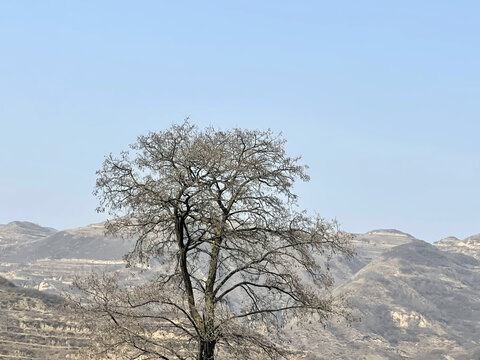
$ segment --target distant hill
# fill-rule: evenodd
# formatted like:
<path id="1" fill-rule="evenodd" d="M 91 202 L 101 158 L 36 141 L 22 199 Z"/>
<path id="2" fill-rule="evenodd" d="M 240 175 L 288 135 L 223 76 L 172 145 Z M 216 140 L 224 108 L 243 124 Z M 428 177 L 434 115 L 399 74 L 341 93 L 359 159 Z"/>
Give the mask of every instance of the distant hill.
<path id="1" fill-rule="evenodd" d="M 367 232 L 366 234 L 356 234 L 354 238 L 353 243 L 356 249 L 356 255 L 351 259 L 336 258 L 332 261 L 331 266 L 332 272 L 335 278 L 337 286 L 347 281 L 356 273 L 361 269 L 386 251 L 394 247 L 414 241 L 416 239 L 410 235 L 394 229 L 381 229 Z"/>
<path id="2" fill-rule="evenodd" d="M 313 342 L 305 341 L 304 348 L 310 349 L 317 359 L 420 359 L 425 360 L 480 359 L 480 340 L 478 336 L 480 329 L 480 263 L 475 259 L 468 256 L 443 252 L 436 247 L 423 241 L 415 240 L 408 243 L 394 247 L 379 256 L 359 271 L 348 281 L 335 290 L 338 292 L 350 292 L 350 301 L 357 316 L 361 317 L 361 321 L 350 326 L 334 323 L 325 331 L 322 326 L 313 337 L 318 339 Z M 300 327 L 291 335 L 297 338 L 306 338 L 311 332 L 306 333 Z"/>
<path id="3" fill-rule="evenodd" d="M 442 250 L 455 253 L 460 253 L 472 256 L 480 260 L 480 234 L 476 234 L 469 237 L 463 240 L 459 240 L 458 238 L 454 237 L 448 237 L 434 243 L 435 246 Z"/>
<path id="4" fill-rule="evenodd" d="M 378 230 L 373 230 L 366 233 L 366 235 L 374 235 L 393 236 L 406 237 L 410 238 L 414 238 L 413 236 L 407 233 L 394 229 L 376 229 Z"/>
<path id="5" fill-rule="evenodd" d="M 46 258 L 53 259 L 69 258 L 99 260 L 116 260 L 121 259 L 124 254 L 132 248 L 132 242 L 129 243 L 119 238 L 104 236 L 104 223 L 99 223 L 73 229 L 58 231 L 46 228 L 39 228 L 35 236 L 35 240 L 31 241 L 27 236 L 22 237 L 22 232 L 14 232 L 16 237 L 14 242 L 9 233 L 3 233 L 0 227 L 0 236 L 3 236 L 9 246 L 6 246 L 6 254 L 4 258 L 11 262 L 15 262 L 19 263 L 33 261 Z"/>
<path id="6" fill-rule="evenodd" d="M 0 253 L 0 273 L 12 280 L 19 285 L 58 294 L 68 287 L 75 274 L 86 274 L 93 270 L 106 271 L 114 271 L 126 268 L 121 256 L 133 248 L 133 243 L 119 238 L 104 236 L 104 223 L 92 224 L 87 226 L 59 231 L 24 222 L 14 222 L 0 227 L 0 234 L 4 244 L 3 249 Z"/>
<path id="7" fill-rule="evenodd" d="M 33 223 L 24 221 L 14 221 L 4 225 L 0 223 L 0 249 L 8 246 L 15 245 L 33 243 L 38 240 L 44 238 L 57 232 L 58 231 L 52 228 L 43 227 Z"/>

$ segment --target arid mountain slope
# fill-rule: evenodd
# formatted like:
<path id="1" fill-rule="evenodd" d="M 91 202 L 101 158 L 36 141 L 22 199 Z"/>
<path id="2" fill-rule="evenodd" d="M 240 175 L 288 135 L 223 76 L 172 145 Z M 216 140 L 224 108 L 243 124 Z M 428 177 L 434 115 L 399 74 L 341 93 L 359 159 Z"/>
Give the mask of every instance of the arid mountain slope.
<path id="1" fill-rule="evenodd" d="M 480 260 L 480 234 L 476 234 L 466 238 L 465 240 L 460 240 L 455 237 L 449 237 L 441 240 L 434 243 L 435 246 L 442 250 L 454 253 L 460 253 L 472 256 L 479 260 Z"/>
<path id="2" fill-rule="evenodd" d="M 110 272 L 125 268 L 122 256 L 132 248 L 133 243 L 117 238 L 104 236 L 104 223 L 94 224 L 83 227 L 61 231 L 56 231 L 33 224 L 28 227 L 37 230 L 24 236 L 21 231 L 7 232 L 0 226 L 0 235 L 5 243 L 3 253 L 0 253 L 0 274 L 10 279 L 19 285 L 40 290 L 45 290 L 58 294 L 69 285 L 75 274 L 86 274 L 95 270 L 106 271 Z M 10 227 L 11 223 L 5 226 Z"/>
<path id="3" fill-rule="evenodd" d="M 325 332 L 320 326 L 314 337 L 319 340 L 313 344 L 307 341 L 303 346 L 305 350 L 310 350 L 314 357 L 320 359 L 410 359 L 440 360 L 463 359 L 467 360 L 480 359 L 480 265 L 476 259 L 462 254 L 452 254 L 443 252 L 434 246 L 423 241 L 413 240 L 383 253 L 359 271 L 348 281 L 335 290 L 339 292 L 350 292 L 350 301 L 357 316 L 361 317 L 361 321 L 349 327 L 342 323 L 332 323 Z M 306 337 L 301 328 L 297 328 L 295 336 L 300 339 Z"/>
<path id="4" fill-rule="evenodd" d="M 338 286 L 349 280 L 352 276 L 374 259 L 393 247 L 412 242 L 416 239 L 410 235 L 394 229 L 381 229 L 377 230 L 373 230 L 364 234 L 356 234 L 353 240 L 353 244 L 356 249 L 356 254 L 352 259 L 334 258 L 331 264 L 331 268 L 337 285 Z"/>
<path id="5" fill-rule="evenodd" d="M 23 263 L 47 258 L 51 259 L 74 258 L 79 259 L 102 260 L 116 260 L 121 259 L 124 254 L 132 248 L 132 244 L 117 238 L 107 236 L 103 235 L 105 231 L 103 223 L 99 223 L 77 228 L 47 233 L 42 237 L 40 231 L 34 241 L 29 241 L 27 237 L 22 237 L 19 233 L 15 234 L 17 238 L 16 242 L 12 244 L 12 240 L 8 232 L 3 234 L 0 227 L 0 236 L 10 245 L 6 246 L 8 250 L 3 258 L 9 261 L 14 262 Z"/>
<path id="6" fill-rule="evenodd" d="M 349 325 L 334 320 L 326 328 L 310 319 L 312 328 L 293 322 L 287 328 L 289 335 L 288 345 L 308 352 L 308 359 L 353 359 L 378 360 L 383 359 L 480 360 L 480 263 L 480 235 L 474 235 L 462 241 L 455 238 L 444 239 L 432 245 L 416 239 L 411 235 L 395 230 L 380 229 L 356 235 L 354 241 L 358 254 L 351 260 L 335 258 L 330 265 L 336 281 L 336 293 L 347 292 L 355 314 L 362 320 Z M 4 251 L 0 253 L 0 273 L 20 286 L 44 290 L 57 294 L 66 288 L 75 274 L 86 274 L 93 270 L 126 272 L 121 256 L 132 248 L 133 242 L 103 236 L 103 223 L 59 232 L 23 221 L 0 226 L 0 245 Z M 56 318 L 49 305 L 39 300 L 32 300 L 36 307 L 40 306 L 46 320 L 63 324 L 62 318 Z M 10 319 L 35 317 L 35 307 L 25 307 L 23 315 L 9 313 Z M 24 331 L 23 342 L 36 342 L 33 331 Z M 13 346 L 26 350 L 21 341 Z M 84 335 L 76 331 L 78 338 L 81 343 Z M 12 285 L 7 283 L 6 288 L 12 290 Z M 74 347 L 76 343 L 71 341 L 68 346 Z M 0 338 L 6 339 L 6 332 Z"/>
<path id="7" fill-rule="evenodd" d="M 12 249 L 17 247 L 31 244 L 57 232 L 55 229 L 43 227 L 33 223 L 24 221 L 14 221 L 4 225 L 0 224 L 0 254 L 6 257 L 8 249 Z"/>
<path id="8" fill-rule="evenodd" d="M 77 353 L 80 346 L 86 342 L 83 330 L 79 329 L 63 310 L 61 297 L 48 294 L 31 289 L 19 288 L 0 276 L 0 358 L 38 360 L 43 359 L 56 360 L 72 358 L 73 354 Z"/>

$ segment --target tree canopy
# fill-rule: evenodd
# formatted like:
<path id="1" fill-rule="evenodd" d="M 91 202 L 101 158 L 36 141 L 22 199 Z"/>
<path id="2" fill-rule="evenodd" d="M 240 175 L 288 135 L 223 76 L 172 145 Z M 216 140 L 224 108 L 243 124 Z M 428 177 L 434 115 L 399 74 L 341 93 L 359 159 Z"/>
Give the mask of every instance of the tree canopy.
<path id="1" fill-rule="evenodd" d="M 95 192 L 100 201 L 99 211 L 108 213 L 111 218 L 106 225 L 108 233 L 136 239 L 135 247 L 125 257 L 128 265 L 159 263 L 160 272 L 152 279 L 136 285 L 121 284 L 116 276 L 93 276 L 75 283 L 88 295 L 89 302 L 79 302 L 79 306 L 96 319 L 97 355 L 121 354 L 126 359 L 184 359 L 213 360 L 215 356 L 225 359 L 243 359 L 288 357 L 288 349 L 274 341 L 267 331 L 281 328 L 291 317 L 308 316 L 322 322 L 332 315 L 349 316 L 341 298 L 333 297 L 330 291 L 333 282 L 328 270 L 328 260 L 335 253 L 351 256 L 353 252 L 349 235 L 339 230 L 337 224 L 298 210 L 297 197 L 292 187 L 296 180 L 308 181 L 307 167 L 300 164 L 300 158 L 286 155 L 284 138 L 270 131 L 235 129 L 222 131 L 212 128 L 200 129 L 187 120 L 166 130 L 140 136 L 130 149 L 117 156 L 108 155 L 98 173 Z"/>

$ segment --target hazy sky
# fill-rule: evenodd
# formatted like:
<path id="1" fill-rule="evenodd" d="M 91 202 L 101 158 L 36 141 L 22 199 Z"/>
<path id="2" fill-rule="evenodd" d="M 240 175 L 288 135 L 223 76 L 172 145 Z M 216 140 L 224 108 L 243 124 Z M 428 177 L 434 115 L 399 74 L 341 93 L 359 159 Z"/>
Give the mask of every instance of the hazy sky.
<path id="1" fill-rule="evenodd" d="M 476 1 L 189 1 L 41 1 L 2 1 L 0 9 L 0 224 L 22 219 L 61 229 L 104 220 L 94 211 L 97 201 L 92 194 L 96 172 L 107 153 L 123 150 L 142 133 L 164 129 L 188 116 L 200 126 L 260 128 L 282 132 L 288 141 L 288 153 L 301 156 L 310 167 L 311 182 L 297 186 L 302 206 L 329 218 L 337 218 L 349 232 L 364 232 L 377 228 L 396 228 L 431 242 L 452 234 L 460 238 L 480 232 L 480 3 Z"/>

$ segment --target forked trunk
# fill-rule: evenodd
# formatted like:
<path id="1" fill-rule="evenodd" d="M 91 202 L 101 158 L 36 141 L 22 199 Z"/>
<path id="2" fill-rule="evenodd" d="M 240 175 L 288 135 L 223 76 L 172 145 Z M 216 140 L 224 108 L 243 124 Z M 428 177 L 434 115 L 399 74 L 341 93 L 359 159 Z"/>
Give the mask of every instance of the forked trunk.
<path id="1" fill-rule="evenodd" d="M 200 360 L 214 360 L 214 353 L 216 342 L 217 341 L 200 341 L 199 346 L 199 351 L 197 359 Z"/>

